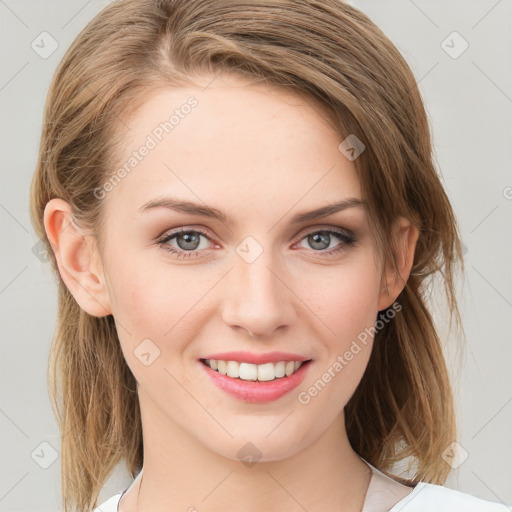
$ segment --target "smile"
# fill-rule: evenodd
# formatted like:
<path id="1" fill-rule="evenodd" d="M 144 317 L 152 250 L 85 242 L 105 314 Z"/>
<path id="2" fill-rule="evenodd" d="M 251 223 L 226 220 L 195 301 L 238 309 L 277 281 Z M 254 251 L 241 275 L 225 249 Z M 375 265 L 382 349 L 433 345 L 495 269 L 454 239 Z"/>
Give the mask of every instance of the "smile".
<path id="1" fill-rule="evenodd" d="M 246 402 L 259 403 L 274 401 L 288 394 L 302 383 L 310 367 L 313 363 L 311 359 L 306 361 L 280 361 L 276 363 L 267 363 L 260 365 L 241 362 L 208 359 L 200 359 L 198 363 L 201 370 L 206 373 L 213 384 L 233 397 Z"/>
<path id="2" fill-rule="evenodd" d="M 258 365 L 245 362 L 219 360 L 211 359 L 203 359 L 203 363 L 211 368 L 211 369 L 229 377 L 246 381 L 258 381 L 263 382 L 288 377 L 297 371 L 305 362 L 303 361 L 280 361 L 275 363 L 271 362 Z"/>

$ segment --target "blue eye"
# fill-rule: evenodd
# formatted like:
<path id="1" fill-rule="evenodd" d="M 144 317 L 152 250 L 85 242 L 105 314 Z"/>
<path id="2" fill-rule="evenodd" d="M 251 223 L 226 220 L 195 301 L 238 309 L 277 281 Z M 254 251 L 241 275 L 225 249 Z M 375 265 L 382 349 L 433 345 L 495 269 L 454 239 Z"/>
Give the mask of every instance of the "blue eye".
<path id="1" fill-rule="evenodd" d="M 322 250 L 326 254 L 333 254 L 345 249 L 345 246 L 351 246 L 355 244 L 355 239 L 353 235 L 347 232 L 334 230 L 321 230 L 317 231 L 312 231 L 300 240 L 306 240 L 313 248 Z M 327 251 L 324 250 L 328 248 L 333 237 L 342 243 Z M 327 244 L 326 248 L 321 246 Z"/>
<path id="2" fill-rule="evenodd" d="M 182 229 L 166 235 L 157 242 L 160 245 L 166 250 L 174 254 L 179 258 L 189 258 L 193 256 L 199 256 L 199 252 L 198 248 L 202 237 L 208 239 L 208 236 L 203 231 Z M 169 242 L 174 239 L 179 240 L 183 248 L 171 246 Z"/>
<path id="3" fill-rule="evenodd" d="M 169 252 L 174 254 L 179 258 L 188 258 L 201 256 L 200 252 L 208 251 L 208 243 L 206 247 L 200 248 L 202 238 L 209 240 L 207 233 L 201 230 L 180 229 L 166 234 L 157 241 L 157 244 Z M 306 240 L 313 248 L 313 252 L 329 255 L 340 252 L 349 246 L 355 245 L 355 237 L 351 232 L 343 230 L 324 229 L 320 230 L 311 231 L 301 238 L 300 241 Z M 342 242 L 326 251 L 331 243 L 333 238 Z M 175 240 L 177 247 L 168 243 Z"/>

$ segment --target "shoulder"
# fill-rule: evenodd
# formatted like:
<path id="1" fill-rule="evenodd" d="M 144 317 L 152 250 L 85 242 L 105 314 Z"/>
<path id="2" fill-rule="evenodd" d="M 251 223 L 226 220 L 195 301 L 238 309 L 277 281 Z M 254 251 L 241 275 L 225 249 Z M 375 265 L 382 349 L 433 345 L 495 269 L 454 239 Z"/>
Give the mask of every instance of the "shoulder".
<path id="1" fill-rule="evenodd" d="M 507 505 L 498 502 L 488 501 L 463 492 L 454 490 L 443 486 L 420 481 L 415 487 L 411 493 L 393 507 L 389 512 L 463 512 L 510 512 L 512 509 Z"/>
<path id="2" fill-rule="evenodd" d="M 121 497 L 123 493 L 119 491 L 119 493 L 111 497 L 96 508 L 92 511 L 95 512 L 117 512 L 118 510 L 118 505 Z"/>

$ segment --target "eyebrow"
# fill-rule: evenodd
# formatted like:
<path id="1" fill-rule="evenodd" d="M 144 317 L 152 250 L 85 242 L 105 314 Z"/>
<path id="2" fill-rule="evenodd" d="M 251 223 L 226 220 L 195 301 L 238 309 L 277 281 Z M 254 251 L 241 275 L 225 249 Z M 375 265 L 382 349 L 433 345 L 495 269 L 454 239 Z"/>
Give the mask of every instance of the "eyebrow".
<path id="1" fill-rule="evenodd" d="M 139 213 L 143 213 L 150 210 L 161 207 L 173 210 L 178 212 L 207 217 L 216 219 L 226 224 L 230 223 L 230 218 L 222 211 L 213 207 L 169 197 L 162 197 L 150 201 L 138 208 Z M 347 198 L 339 202 L 329 204 L 310 211 L 297 214 L 290 220 L 291 224 L 296 224 L 325 217 L 346 209 L 356 207 L 365 207 L 365 203 L 361 200 L 356 198 Z"/>

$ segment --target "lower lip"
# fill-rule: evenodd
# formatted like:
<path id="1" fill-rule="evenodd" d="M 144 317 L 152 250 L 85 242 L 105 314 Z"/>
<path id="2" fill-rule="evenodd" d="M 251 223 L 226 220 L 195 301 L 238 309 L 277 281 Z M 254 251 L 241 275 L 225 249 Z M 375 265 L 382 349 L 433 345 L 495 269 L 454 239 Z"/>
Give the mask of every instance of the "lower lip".
<path id="1" fill-rule="evenodd" d="M 288 393 L 301 384 L 304 379 L 312 361 L 302 364 L 300 368 L 290 376 L 276 379 L 272 381 L 246 381 L 241 379 L 228 377 L 217 371 L 213 370 L 207 365 L 200 361 L 198 362 L 201 367 L 218 387 L 237 399 L 253 403 L 263 403 L 276 400 Z"/>

